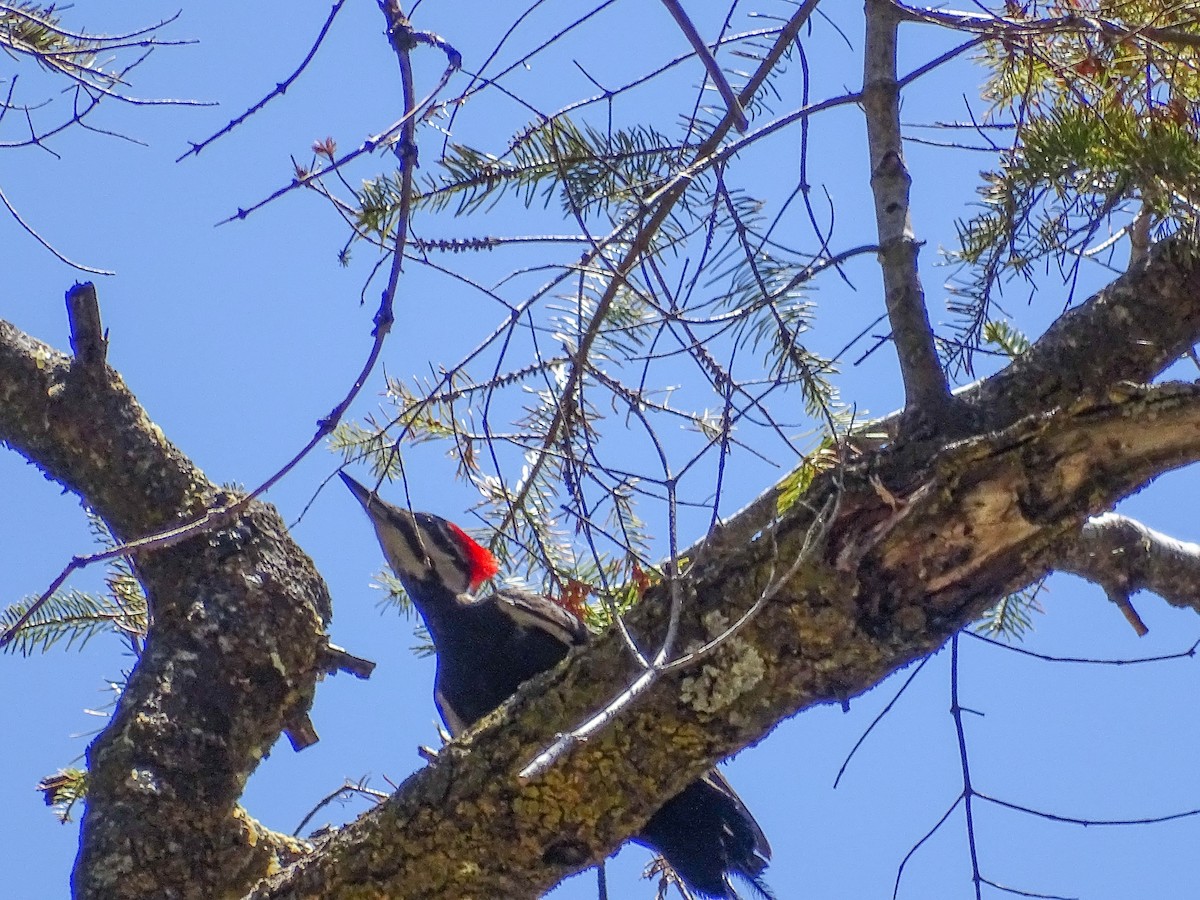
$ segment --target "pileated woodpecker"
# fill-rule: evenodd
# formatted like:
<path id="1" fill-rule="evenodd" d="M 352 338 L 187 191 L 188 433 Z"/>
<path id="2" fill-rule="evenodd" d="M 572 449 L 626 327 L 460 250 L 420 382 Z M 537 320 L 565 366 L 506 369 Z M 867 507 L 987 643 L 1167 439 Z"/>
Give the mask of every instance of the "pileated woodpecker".
<path id="1" fill-rule="evenodd" d="M 437 650 L 434 700 L 451 735 L 457 736 L 513 695 L 524 681 L 558 664 L 572 648 L 589 642 L 590 632 L 577 616 L 546 598 L 507 588 L 476 600 L 473 593 L 500 569 L 493 555 L 454 524 L 428 513 L 413 513 L 387 503 L 346 474 L 339 473 L 370 518 L 388 563 L 422 616 Z M 729 876 L 743 878 L 761 898 L 773 897 L 760 877 L 772 853 L 762 830 L 724 776 L 715 767 L 666 803 L 633 839 L 660 853 L 694 895 L 723 900 L 738 900 Z"/>

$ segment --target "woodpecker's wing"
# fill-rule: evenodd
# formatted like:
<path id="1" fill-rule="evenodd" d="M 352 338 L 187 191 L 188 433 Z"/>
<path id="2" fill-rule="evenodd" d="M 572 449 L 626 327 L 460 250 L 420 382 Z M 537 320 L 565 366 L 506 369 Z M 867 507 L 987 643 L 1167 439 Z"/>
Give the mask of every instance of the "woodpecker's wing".
<path id="1" fill-rule="evenodd" d="M 476 602 L 494 604 L 502 610 L 506 616 L 523 629 L 543 632 L 568 648 L 588 643 L 591 635 L 585 624 L 573 613 L 547 598 L 516 589 L 504 588 Z"/>
<path id="2" fill-rule="evenodd" d="M 771 860 L 772 852 L 768 840 L 757 822 L 738 794 L 719 769 L 713 768 L 699 780 L 723 796 L 735 811 L 744 825 L 749 836 L 753 838 L 753 852 L 765 860 Z"/>
<path id="3" fill-rule="evenodd" d="M 548 599 L 514 589 L 505 588 L 479 599 L 460 594 L 444 610 L 445 621 L 439 626 L 431 626 L 438 652 L 438 668 L 435 680 L 435 701 L 452 734 L 457 735 L 506 701 L 526 681 L 558 664 L 574 647 L 589 641 L 590 634 L 578 617 Z"/>
<path id="4" fill-rule="evenodd" d="M 724 776 L 715 767 L 665 803 L 634 839 L 660 853 L 680 877 L 693 895 L 716 900 L 736 900 L 740 895 L 731 882 L 731 876 L 743 880 L 761 900 L 772 898 L 771 891 L 761 877 L 771 856 L 770 847 L 760 827 Z"/>

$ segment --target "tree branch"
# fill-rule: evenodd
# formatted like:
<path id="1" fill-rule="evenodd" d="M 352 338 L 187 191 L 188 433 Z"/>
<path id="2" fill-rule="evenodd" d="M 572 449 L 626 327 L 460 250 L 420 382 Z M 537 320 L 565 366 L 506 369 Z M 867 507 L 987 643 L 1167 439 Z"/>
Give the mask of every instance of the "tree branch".
<path id="1" fill-rule="evenodd" d="M 256 896 L 338 896 L 354 884 L 377 883 L 403 897 L 527 896 L 604 854 L 639 827 L 660 801 L 724 755 L 764 736 L 779 719 L 812 704 L 849 697 L 933 648 L 997 597 L 1041 575 L 1085 520 L 1160 472 L 1200 456 L 1200 400 L 1194 387 L 1114 389 L 1124 377 L 1149 378 L 1195 338 L 1200 300 L 1191 254 L 1169 245 L 1154 249 L 1146 263 L 1055 325 L 1025 357 L 973 391 L 973 398 L 999 395 L 996 416 L 1013 415 L 1022 396 L 1034 412 L 1003 429 L 952 444 L 914 470 L 912 454 L 875 450 L 841 474 L 846 489 L 828 544 L 739 634 L 705 662 L 717 672 L 708 683 L 734 686 L 734 699 L 719 708 L 695 700 L 704 683 L 685 671 L 670 674 L 612 723 L 536 780 L 515 777 L 535 749 L 606 704 L 629 681 L 628 656 L 620 637 L 609 635 L 575 664 L 523 691 L 512 720 L 496 714 L 485 728 L 446 749 L 393 798 L 337 839 L 335 853 L 316 851 Z M 234 805 L 242 784 L 285 723 L 307 707 L 316 673 L 329 665 L 321 621 L 329 611 L 323 588 L 268 506 L 256 504 L 239 521 L 137 561 L 160 629 L 134 673 L 111 726 L 91 748 L 92 787 L 74 888 L 80 897 L 146 896 L 176 884 L 182 896 L 216 896 L 237 891 L 303 847 L 261 829 Z M 194 515 L 220 495 L 156 430 L 114 373 L 85 377 L 78 363 L 6 325 L 0 325 L 0 436 L 91 502 L 121 537 L 132 537 Z M 683 649 L 701 645 L 758 597 L 777 554 L 749 536 L 737 547 L 721 542 L 698 559 L 679 639 Z M 810 522 L 797 506 L 777 528 L 778 560 L 794 559 Z M 641 635 L 661 632 L 665 607 L 651 597 L 629 619 Z M 1077 364 L 1098 388 L 1099 399 L 1079 401 Z M 1122 353 L 1102 353 L 1116 323 L 1127 329 Z M 1147 318 L 1161 333 L 1141 340 Z"/>
<path id="2" fill-rule="evenodd" d="M 678 0 L 662 0 L 704 65 L 709 77 L 717 89 L 726 105 L 727 114 L 734 117 L 734 128 L 740 133 L 744 133 L 749 125 L 739 97 L 730 84 L 712 52 L 705 43 L 698 30 Z"/>
<path id="3" fill-rule="evenodd" d="M 1170 384 L 1025 418 L 1008 429 L 949 445 L 919 472 L 907 471 L 901 455 L 884 453 L 842 474 L 843 495 L 825 552 L 807 563 L 777 596 L 708 662 L 722 699 L 704 696 L 702 681 L 684 672 L 667 674 L 610 724 L 539 777 L 523 781 L 517 774 L 539 746 L 604 705 L 634 674 L 623 640 L 611 630 L 569 666 L 536 680 L 476 730 L 442 750 L 434 764 L 408 778 L 397 794 L 345 830 L 322 852 L 256 888 L 251 898 L 350 897 L 365 889 L 403 897 L 534 896 L 571 872 L 601 858 L 643 823 L 660 801 L 729 753 L 763 738 L 780 719 L 814 704 L 839 701 L 871 687 L 893 670 L 927 654 L 1001 595 L 1027 584 L 1047 569 L 1062 536 L 1157 474 L 1200 457 L 1200 387 Z M 681 645 L 698 645 L 756 598 L 771 567 L 800 553 L 811 515 L 798 506 L 779 523 L 774 540 L 753 541 L 719 559 L 701 558 L 688 582 L 695 595 L 679 622 Z M 629 626 L 640 634 L 660 633 L 668 613 L 666 599 L 652 595 L 629 615 Z M 895 507 L 875 487 L 876 478 L 887 484 Z"/>
<path id="4" fill-rule="evenodd" d="M 103 373 L 107 350 L 107 336 L 102 327 L 97 295 L 93 283 L 75 284 L 66 294 L 66 302 L 70 327 L 70 341 L 75 358 L 85 369 Z"/>
<path id="5" fill-rule="evenodd" d="M 323 672 L 330 598 L 310 560 L 292 541 L 274 508 L 255 502 L 235 521 L 134 561 L 153 613 L 153 637 L 133 670 L 110 723 L 88 749 L 89 791 L 73 885 L 75 897 L 92 898 L 226 896 L 303 852 L 304 844 L 262 828 L 235 805 L 244 783 L 287 724 L 305 724 L 317 677 Z M 0 320 L 0 438 L 86 501 L 123 541 L 185 522 L 224 500 L 224 494 L 163 437 L 116 373 L 86 353 L 71 359 Z"/>
<path id="6" fill-rule="evenodd" d="M 870 156 L 871 186 L 874 197 L 886 306 L 905 390 L 905 422 L 915 426 L 920 423 L 942 425 L 952 398 L 938 358 L 917 265 L 919 245 L 912 232 L 909 195 L 912 180 L 904 160 L 899 111 L 900 87 L 897 78 L 897 31 L 901 20 L 891 0 L 867 0 L 863 100 Z"/>
<path id="7" fill-rule="evenodd" d="M 1102 394 L 1122 382 L 1147 383 L 1200 341 L 1200 262 L 1194 249 L 1180 236 L 1157 243 L 1146 258 L 1091 297 L 1056 320 L 1034 345 L 999 373 L 956 392 L 976 432 L 1004 429 L 1026 415 L 1073 403 L 1082 396 Z M 683 554 L 694 559 L 705 545 L 712 550 L 737 547 L 765 528 L 774 518 L 779 499 L 793 475 L 794 470 Z M 874 435 L 897 438 L 902 410 L 856 427 L 854 442 L 869 447 L 880 444 Z"/>
<path id="8" fill-rule="evenodd" d="M 1065 542 L 1053 567 L 1077 575 L 1104 588 L 1110 597 L 1128 599 L 1135 591 L 1146 590 L 1157 594 L 1173 606 L 1200 611 L 1200 595 L 1195 588 L 1200 582 L 1200 544 L 1176 540 L 1128 517 L 1109 512 L 1090 519 L 1075 536 Z"/>

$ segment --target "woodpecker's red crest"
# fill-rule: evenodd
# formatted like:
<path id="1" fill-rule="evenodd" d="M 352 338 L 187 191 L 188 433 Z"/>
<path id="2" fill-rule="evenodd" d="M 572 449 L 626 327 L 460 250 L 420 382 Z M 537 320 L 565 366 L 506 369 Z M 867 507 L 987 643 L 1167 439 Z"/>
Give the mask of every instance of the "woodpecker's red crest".
<path id="1" fill-rule="evenodd" d="M 431 514 L 411 511 L 390 504 L 344 473 L 338 473 L 368 514 L 390 567 L 411 594 L 419 584 L 435 583 L 456 595 L 476 591 L 480 585 L 498 572 L 499 566 L 493 555 L 454 524 Z"/>
<path id="2" fill-rule="evenodd" d="M 495 557 L 454 524 L 428 513 L 414 513 L 387 503 L 343 473 L 342 478 L 366 510 L 391 567 L 425 621 L 437 650 L 438 665 L 435 677 L 434 699 L 451 733 L 457 736 L 514 695 L 527 680 L 559 664 L 573 648 L 587 643 L 591 636 L 579 615 L 545 597 L 505 588 L 480 598 L 469 595 L 500 569 Z M 664 856 L 694 896 L 724 900 L 739 898 L 730 876 L 742 879 L 763 900 L 773 896 L 761 878 L 771 854 L 768 842 L 747 808 L 719 771 L 714 768 L 667 801 L 634 838 Z M 581 602 L 586 593 L 585 586 L 574 584 L 568 592 Z"/>
<path id="3" fill-rule="evenodd" d="M 458 526 L 448 522 L 448 527 L 459 539 L 469 566 L 469 590 L 474 593 L 482 583 L 494 577 L 499 572 L 499 564 L 494 555 L 486 548 L 480 545 Z"/>

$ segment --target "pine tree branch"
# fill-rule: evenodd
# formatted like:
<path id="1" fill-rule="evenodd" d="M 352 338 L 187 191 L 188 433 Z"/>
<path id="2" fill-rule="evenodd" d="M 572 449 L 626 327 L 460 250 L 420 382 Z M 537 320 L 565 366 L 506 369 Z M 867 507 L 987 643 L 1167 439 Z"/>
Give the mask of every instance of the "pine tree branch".
<path id="1" fill-rule="evenodd" d="M 578 387 L 587 370 L 586 358 L 601 330 L 605 317 L 629 275 L 645 258 L 659 229 L 685 194 L 695 174 L 709 164 L 737 119 L 737 111 L 730 110 L 710 135 L 695 151 L 693 163 L 681 171 L 645 201 L 651 212 L 632 235 L 622 257 L 606 271 L 607 283 L 604 291 L 598 299 L 587 327 L 579 337 L 575 360 L 560 391 L 563 401 L 557 405 L 552 419 L 546 428 L 542 445 L 509 506 L 509 511 L 496 529 L 502 532 L 515 521 L 540 473 L 550 457 L 550 451 L 560 440 L 564 426 L 568 421 Z M 751 102 L 816 7 L 818 0 L 805 0 L 794 12 L 743 88 L 738 99 L 742 107 Z M 587 265 L 601 256 L 599 246 L 583 256 L 580 266 Z M 625 231 L 623 226 L 610 237 L 614 239 Z"/>
<path id="2" fill-rule="evenodd" d="M 968 408 L 967 413 L 976 432 L 1006 428 L 1026 414 L 1049 411 L 1086 395 L 1102 393 L 1123 382 L 1148 383 L 1200 340 L 1200 260 L 1185 236 L 1176 236 L 1157 243 L 1145 259 L 1056 321 L 1032 347 L 999 373 L 954 392 Z M 704 546 L 715 552 L 744 543 L 772 522 L 781 495 L 794 473 L 790 473 L 683 554 L 694 559 Z M 902 409 L 854 428 L 854 442 L 869 447 L 897 437 Z"/>
<path id="3" fill-rule="evenodd" d="M 319 850 L 257 896 L 335 896 L 355 880 L 394 889 L 402 897 L 525 896 L 607 852 L 642 823 L 655 804 L 718 758 L 766 734 L 778 719 L 814 703 L 851 696 L 930 649 L 996 599 L 1049 570 L 1066 535 L 1156 474 L 1200 456 L 1200 400 L 1194 387 L 1108 389 L 1125 377 L 1150 377 L 1195 336 L 1199 298 L 1190 254 L 1168 246 L 1049 331 L 1017 364 L 976 389 L 974 397 L 990 396 L 1007 382 L 1006 398 L 1024 397 L 1032 413 L 1002 429 L 951 444 L 918 471 L 900 454 L 866 453 L 861 464 L 840 474 L 846 492 L 825 553 L 809 565 L 709 662 L 743 692 L 729 707 L 701 713 L 679 698 L 695 696 L 700 684 L 686 670 L 662 679 L 646 697 L 539 779 L 521 784 L 514 775 L 554 733 L 571 727 L 608 701 L 629 678 L 627 650 L 615 634 L 570 667 L 526 690 L 509 717 L 495 715 L 484 730 L 444 751 L 394 798 L 337 839 L 336 853 Z M 322 658 L 323 589 L 268 507 L 256 505 L 238 523 L 138 561 L 155 614 L 156 633 L 108 730 L 90 750 L 92 789 L 76 883 L 79 896 L 147 896 L 182 883 L 182 895 L 215 896 L 243 887 L 299 847 L 264 831 L 233 806 L 243 781 L 295 708 L 303 708 Z M 159 433 L 110 369 L 101 383 L 74 370 L 74 361 L 6 325 L 0 325 L 0 436 L 87 497 L 123 538 L 191 514 L 217 492 Z M 721 623 L 759 595 L 772 555 L 764 542 L 748 540 L 698 560 L 680 634 L 681 647 L 704 642 Z M 1060 353 L 1054 370 L 1031 364 L 1052 347 L 1080 347 L 1100 325 L 1127 328 L 1124 353 Z M 804 507 L 797 505 L 776 534 L 782 560 L 797 552 L 806 526 Z M 650 601 L 633 612 L 629 625 L 642 635 L 661 633 L 663 607 Z M 1012 415 L 1014 398 L 979 414 Z M 198 727 L 205 740 L 180 740 Z M 1098 390 L 1075 390 L 1085 376 Z"/>

